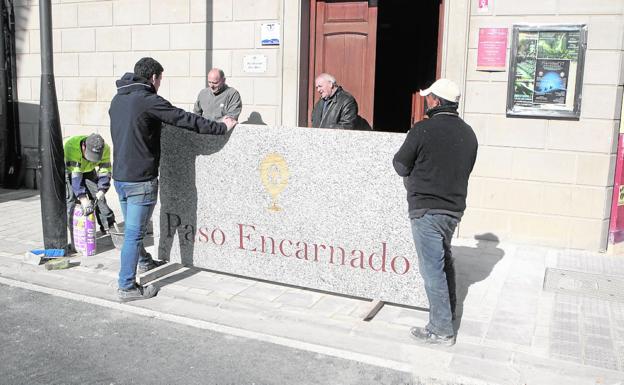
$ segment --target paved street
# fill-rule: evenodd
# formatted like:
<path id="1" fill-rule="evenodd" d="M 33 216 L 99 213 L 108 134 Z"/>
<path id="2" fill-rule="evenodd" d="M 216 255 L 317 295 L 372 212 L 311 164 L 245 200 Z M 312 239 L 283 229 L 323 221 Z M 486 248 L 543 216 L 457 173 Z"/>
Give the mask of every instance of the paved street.
<path id="1" fill-rule="evenodd" d="M 0 357 L 2 377 L 0 383 L 16 385 L 53 384 L 234 384 L 239 385 L 250 384 L 413 384 L 410 374 L 264 342 L 182 325 L 27 290 L 0 285 L 0 325 Z"/>

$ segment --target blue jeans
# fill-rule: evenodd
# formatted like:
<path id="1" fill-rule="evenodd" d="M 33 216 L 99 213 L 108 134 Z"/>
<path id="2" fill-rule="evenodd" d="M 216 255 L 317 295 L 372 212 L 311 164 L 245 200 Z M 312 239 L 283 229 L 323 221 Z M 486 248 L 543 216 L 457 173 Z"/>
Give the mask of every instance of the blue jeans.
<path id="1" fill-rule="evenodd" d="M 459 220 L 451 216 L 440 214 L 426 214 L 422 217 L 411 219 L 412 232 L 417 253 L 420 273 L 424 281 L 426 292 L 430 307 L 428 330 L 440 336 L 450 336 L 454 335 L 452 320 L 452 314 L 455 310 L 456 299 L 455 286 L 455 275 L 451 247 L 451 239 Z"/>
<path id="2" fill-rule="evenodd" d="M 121 253 L 121 265 L 118 280 L 118 285 L 120 289 L 129 289 L 134 287 L 136 275 L 137 264 L 149 262 L 143 243 L 149 221 L 156 203 L 158 194 L 158 179 L 156 178 L 149 181 L 141 182 L 128 182 L 114 181 L 114 185 L 119 197 L 122 212 L 124 219 L 124 241 Z"/>

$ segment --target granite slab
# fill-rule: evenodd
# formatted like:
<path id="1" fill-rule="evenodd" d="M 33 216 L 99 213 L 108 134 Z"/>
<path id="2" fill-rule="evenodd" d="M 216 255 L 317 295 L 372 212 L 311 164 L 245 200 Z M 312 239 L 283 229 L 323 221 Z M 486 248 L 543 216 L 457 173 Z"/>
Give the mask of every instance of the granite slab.
<path id="1" fill-rule="evenodd" d="M 304 128 L 239 125 L 226 136 L 200 135 L 172 127 L 163 128 L 161 141 L 160 198 L 153 217 L 159 257 L 193 266 L 271 281 L 412 306 L 428 307 L 425 292 L 420 276 L 407 213 L 406 193 L 401 180 L 392 167 L 392 158 L 404 140 L 406 134 Z"/>

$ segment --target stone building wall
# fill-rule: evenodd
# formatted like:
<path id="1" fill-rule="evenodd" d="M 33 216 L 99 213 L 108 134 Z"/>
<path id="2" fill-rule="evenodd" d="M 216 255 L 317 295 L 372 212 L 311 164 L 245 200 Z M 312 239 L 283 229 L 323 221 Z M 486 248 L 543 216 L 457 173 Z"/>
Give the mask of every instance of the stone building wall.
<path id="1" fill-rule="evenodd" d="M 490 0 L 489 13 L 477 12 L 477 1 L 451 2 L 449 25 L 454 25 L 456 34 L 447 37 L 446 74 L 463 83 L 465 94 L 462 105 L 464 118 L 476 129 L 480 145 L 478 158 L 470 185 L 468 209 L 461 225 L 460 234 L 467 237 L 491 232 L 499 238 L 535 244 L 595 250 L 606 249 L 622 102 L 623 60 L 624 0 L 585 1 L 527 0 Z M 477 48 L 479 27 L 507 27 L 511 46 L 512 25 L 521 23 L 542 24 L 588 24 L 588 47 L 586 52 L 580 120 L 527 119 L 506 117 L 506 105 L 508 72 L 481 72 L 476 70 Z M 464 28 L 467 44 L 455 41 L 460 28 Z M 466 61 L 453 60 L 461 54 Z"/>
<path id="2" fill-rule="evenodd" d="M 174 105 L 190 111 L 199 91 L 206 86 L 206 71 L 216 66 L 226 71 L 227 83 L 240 91 L 244 106 L 239 121 L 257 124 L 277 125 L 281 123 L 282 105 L 282 46 L 261 46 L 260 31 L 262 23 L 280 22 L 282 18 L 283 0 L 273 0 L 52 0 L 54 60 L 57 94 L 63 137 L 98 132 L 106 138 L 110 138 L 108 110 L 111 99 L 116 92 L 115 80 L 133 69 L 134 63 L 143 56 L 151 56 L 158 60 L 165 69 L 159 93 Z M 35 0 L 16 0 L 14 4 L 16 13 L 18 90 L 23 149 L 27 158 L 36 156 L 38 129 L 38 103 L 40 95 L 40 57 L 39 2 Z M 242 66 L 246 55 L 262 55 L 266 57 L 266 71 L 247 73 Z"/>
<path id="3" fill-rule="evenodd" d="M 457 81 L 464 93 L 460 108 L 463 116 L 476 130 L 480 143 L 479 155 L 470 186 L 468 208 L 458 232 L 461 237 L 487 236 L 524 243 L 594 250 L 606 249 L 622 102 L 624 22 L 624 0 L 491 0 L 488 13 L 477 12 L 475 0 L 446 0 L 443 43 L 442 75 Z M 62 128 L 64 137 L 81 133 L 98 132 L 108 138 L 108 105 L 115 92 L 114 81 L 143 56 L 153 56 L 165 66 L 164 79 L 159 93 L 179 107 L 190 109 L 199 90 L 205 86 L 207 69 L 213 66 L 221 67 L 226 73 L 229 83 L 240 91 L 245 106 L 239 121 L 258 124 L 295 126 L 299 119 L 300 90 L 307 82 L 301 80 L 301 68 L 306 68 L 305 39 L 308 27 L 305 15 L 309 1 L 270 0 L 53 0 L 55 69 Z M 585 23 L 588 27 L 588 47 L 586 55 L 580 120 L 526 119 L 505 117 L 508 72 L 476 72 L 477 38 L 480 27 L 508 27 L 519 23 Z M 21 107 L 22 137 L 25 155 L 36 153 L 40 66 L 38 0 L 16 0 L 18 64 L 18 90 Z M 281 45 L 267 47 L 260 44 L 261 23 L 279 22 L 282 30 Z M 247 55 L 266 55 L 266 73 L 244 72 L 243 60 Z"/>

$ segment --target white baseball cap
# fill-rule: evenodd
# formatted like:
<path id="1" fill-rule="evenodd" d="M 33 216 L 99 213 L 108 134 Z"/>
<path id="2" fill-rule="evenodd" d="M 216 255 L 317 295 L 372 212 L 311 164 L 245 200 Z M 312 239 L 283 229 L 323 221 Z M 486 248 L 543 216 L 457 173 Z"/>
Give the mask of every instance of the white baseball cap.
<path id="1" fill-rule="evenodd" d="M 452 81 L 444 78 L 441 78 L 436 81 L 428 88 L 419 92 L 421 96 L 426 96 L 432 93 L 439 97 L 452 102 L 459 102 L 461 94 L 459 87 Z"/>

